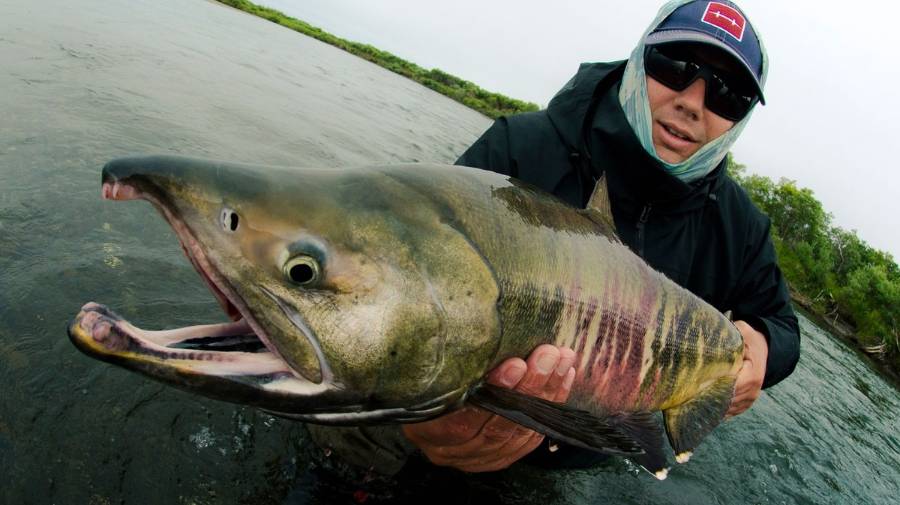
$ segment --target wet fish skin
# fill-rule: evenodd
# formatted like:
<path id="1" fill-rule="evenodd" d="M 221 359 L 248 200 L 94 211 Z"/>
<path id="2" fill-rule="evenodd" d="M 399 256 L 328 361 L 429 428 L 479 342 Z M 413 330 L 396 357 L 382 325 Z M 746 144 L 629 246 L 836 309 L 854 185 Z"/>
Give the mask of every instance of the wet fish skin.
<path id="1" fill-rule="evenodd" d="M 194 239 L 187 249 L 199 248 L 213 274 L 233 290 L 254 330 L 265 333 L 264 343 L 299 376 L 327 391 L 328 405 L 316 403 L 320 393 L 298 392 L 290 409 L 280 400 L 275 410 L 307 420 L 328 423 L 399 422 L 419 419 L 415 409 L 397 414 L 410 406 L 428 405 L 428 417 L 460 406 L 487 371 L 511 356 L 526 356 L 535 346 L 549 342 L 576 350 L 576 378 L 568 405 L 602 419 L 664 410 L 669 438 L 679 456 L 687 453 L 722 419 L 741 363 L 743 345 L 739 332 L 721 313 L 648 266 L 616 238 L 605 194 L 601 190 L 589 209 L 576 209 L 526 184 L 498 174 L 464 167 L 416 164 L 330 170 L 265 167 L 166 156 L 121 159 L 104 168 L 105 187 L 135 192 L 152 201 L 176 229 L 182 225 Z M 286 277 L 285 265 L 297 258 L 314 263 L 322 275 L 314 285 L 300 286 Z M 660 467 L 656 435 L 623 421 L 620 425 L 654 457 L 645 467 Z M 147 375 L 165 375 L 172 364 L 164 360 L 139 367 Z M 206 380 L 198 392 L 216 397 L 217 380 Z"/>

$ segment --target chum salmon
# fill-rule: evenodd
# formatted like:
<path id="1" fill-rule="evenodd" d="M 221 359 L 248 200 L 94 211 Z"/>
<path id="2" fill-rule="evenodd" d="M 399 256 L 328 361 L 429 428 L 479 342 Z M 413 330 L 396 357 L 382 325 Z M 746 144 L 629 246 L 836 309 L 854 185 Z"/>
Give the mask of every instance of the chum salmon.
<path id="1" fill-rule="evenodd" d="M 732 397 L 744 350 L 741 335 L 727 316 L 647 265 L 618 239 L 602 178 L 586 209 L 578 209 L 511 177 L 472 168 L 424 163 L 344 169 L 320 169 L 258 166 L 171 156 L 121 158 L 105 165 L 102 175 L 102 197 L 112 200 L 147 199 L 171 225 L 187 257 L 225 310 L 229 322 L 160 331 L 138 329 L 103 305 L 88 302 L 68 327 L 71 340 L 82 352 L 195 393 L 308 422 L 339 425 L 420 422 L 472 403 L 569 444 L 628 457 L 662 479 L 669 469 L 664 440 L 666 435 L 678 462 L 686 461 L 703 438 L 723 419 Z M 576 375 L 568 402 L 559 405 L 484 383 L 486 373 L 509 357 L 525 357 L 543 342 L 572 348 L 576 353 Z"/>

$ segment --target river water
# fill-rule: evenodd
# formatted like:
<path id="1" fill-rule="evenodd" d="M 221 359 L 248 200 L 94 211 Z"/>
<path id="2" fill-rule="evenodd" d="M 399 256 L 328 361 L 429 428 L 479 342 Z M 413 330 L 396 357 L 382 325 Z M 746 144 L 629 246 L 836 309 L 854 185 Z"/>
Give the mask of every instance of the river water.
<path id="1" fill-rule="evenodd" d="M 370 481 L 341 469 L 339 462 L 310 443 L 304 426 L 249 409 L 192 396 L 83 356 L 68 341 L 64 327 L 86 300 L 105 302 L 141 327 L 158 328 L 221 321 L 221 309 L 183 256 L 173 234 L 147 203 L 109 203 L 100 200 L 99 169 L 108 159 L 129 154 L 174 153 L 256 163 L 333 166 L 424 160 L 449 163 L 490 124 L 486 118 L 422 87 L 336 49 L 254 17 L 205 0 L 0 0 L 0 503 L 70 504 L 367 503 L 386 501 L 467 503 L 487 500 L 514 503 L 897 503 L 900 496 L 900 396 L 850 349 L 803 319 L 802 360 L 791 379 L 767 392 L 750 411 L 715 430 L 687 466 L 680 466 L 661 484 L 620 459 L 590 471 L 546 472 L 520 466 L 497 474 L 469 476 L 416 464 L 391 481 Z"/>

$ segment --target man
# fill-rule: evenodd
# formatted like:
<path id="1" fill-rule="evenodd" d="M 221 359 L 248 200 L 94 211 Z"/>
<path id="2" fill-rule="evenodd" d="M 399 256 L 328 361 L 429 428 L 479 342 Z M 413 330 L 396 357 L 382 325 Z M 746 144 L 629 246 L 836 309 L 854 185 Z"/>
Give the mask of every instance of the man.
<path id="1" fill-rule="evenodd" d="M 769 220 L 757 210 L 725 171 L 727 152 L 745 126 L 756 103 L 762 101 L 767 64 L 765 51 L 749 21 L 735 4 L 727 1 L 676 0 L 665 5 L 626 62 L 583 65 L 543 111 L 498 119 L 456 162 L 495 171 L 526 181 L 582 208 L 601 173 L 607 178 L 613 213 L 621 240 L 654 267 L 722 311 L 731 310 L 745 342 L 744 360 L 728 416 L 740 414 L 751 406 L 761 391 L 791 374 L 799 356 L 799 330 L 769 236 Z M 428 422 L 402 425 L 402 437 L 396 428 L 309 428 L 319 445 L 331 447 L 349 461 L 390 474 L 400 469 L 409 453 L 417 448 L 433 463 L 470 472 L 498 471 L 520 460 L 557 468 L 590 466 L 603 459 L 596 453 L 545 441 L 543 436 L 478 408 L 468 407 Z M 489 374 L 489 382 L 554 401 L 566 401 L 571 387 L 571 372 L 576 356 L 572 350 L 543 344 L 525 360 L 511 358 Z"/>
<path id="2" fill-rule="evenodd" d="M 792 372 L 799 356 L 799 330 L 769 236 L 769 220 L 758 211 L 725 171 L 726 154 L 744 127 L 756 102 L 764 102 L 762 89 L 767 71 L 767 55 L 751 24 L 736 5 L 728 1 L 676 0 L 665 5 L 626 63 L 585 64 L 554 98 L 545 111 L 498 119 L 456 162 L 507 174 L 533 184 L 577 206 L 584 207 L 598 176 L 606 175 L 616 226 L 623 241 L 649 264 L 723 311 L 731 310 L 745 342 L 744 365 L 740 370 L 729 417 L 746 411 L 758 397 L 761 389 L 778 383 Z M 602 459 L 587 451 L 548 442 L 538 449 L 545 437 L 478 408 L 468 408 L 425 423 L 403 426 L 403 432 L 433 463 L 472 472 L 500 470 L 525 457 L 533 463 L 555 467 L 585 467 Z M 490 382 L 555 401 L 566 400 L 571 383 L 564 379 L 575 360 L 573 351 L 548 345 L 537 348 L 526 361 L 511 358 L 489 374 Z"/>

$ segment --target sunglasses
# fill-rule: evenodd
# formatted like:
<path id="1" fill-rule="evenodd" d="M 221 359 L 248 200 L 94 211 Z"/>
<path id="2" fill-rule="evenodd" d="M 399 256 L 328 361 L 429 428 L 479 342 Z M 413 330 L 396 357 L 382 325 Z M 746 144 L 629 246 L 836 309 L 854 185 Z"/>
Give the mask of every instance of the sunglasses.
<path id="1" fill-rule="evenodd" d="M 746 84 L 746 80 L 729 75 L 704 63 L 694 62 L 688 52 L 670 48 L 652 46 L 645 52 L 645 72 L 657 81 L 669 88 L 678 91 L 683 91 L 699 78 L 703 78 L 706 84 L 705 105 L 708 110 L 726 119 L 737 122 L 744 118 L 759 99 L 758 93 L 751 87 Z"/>

